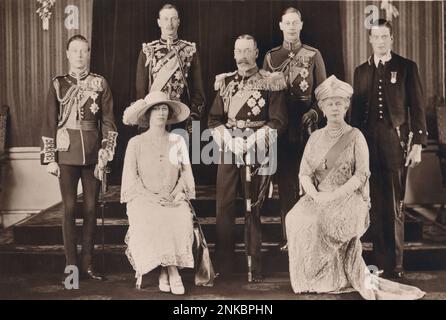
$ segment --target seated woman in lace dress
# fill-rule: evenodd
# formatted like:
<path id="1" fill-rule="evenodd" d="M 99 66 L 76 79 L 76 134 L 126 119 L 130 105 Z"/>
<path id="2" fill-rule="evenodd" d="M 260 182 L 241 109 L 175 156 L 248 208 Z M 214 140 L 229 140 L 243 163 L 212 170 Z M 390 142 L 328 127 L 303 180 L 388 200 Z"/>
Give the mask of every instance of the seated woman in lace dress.
<path id="1" fill-rule="evenodd" d="M 380 278 L 369 271 L 362 257 L 362 249 L 360 239 L 369 226 L 369 156 L 367 144 L 363 135 L 359 130 L 348 125 L 344 120 L 353 90 L 350 85 L 331 76 L 318 87 L 315 92 L 318 103 L 327 120 L 327 126 L 314 132 L 307 143 L 301 164 L 299 175 L 303 196 L 286 217 L 286 229 L 289 247 L 289 265 L 291 284 L 295 293 L 313 292 L 318 293 L 336 293 L 358 291 L 364 299 L 419 299 L 425 294 L 419 289 Z"/>
<path id="2" fill-rule="evenodd" d="M 129 227 L 125 241 L 128 246 L 126 254 L 136 273 L 136 288 L 140 289 L 143 275 L 160 266 L 159 289 L 164 292 L 171 292 L 175 294 L 184 294 L 185 290 L 177 268 L 193 268 L 194 264 L 192 249 L 194 239 L 192 213 L 188 200 L 195 198 L 195 186 L 189 159 L 188 149 L 183 138 L 179 135 L 167 132 L 166 125 L 184 121 L 189 116 L 189 110 L 186 105 L 175 101 L 170 101 L 163 92 L 152 92 L 143 100 L 139 100 L 125 110 L 123 120 L 125 124 L 145 127 L 150 126 L 147 131 L 130 139 L 127 148 L 124 163 L 121 192 L 121 203 L 127 203 L 127 213 L 129 221 Z"/>

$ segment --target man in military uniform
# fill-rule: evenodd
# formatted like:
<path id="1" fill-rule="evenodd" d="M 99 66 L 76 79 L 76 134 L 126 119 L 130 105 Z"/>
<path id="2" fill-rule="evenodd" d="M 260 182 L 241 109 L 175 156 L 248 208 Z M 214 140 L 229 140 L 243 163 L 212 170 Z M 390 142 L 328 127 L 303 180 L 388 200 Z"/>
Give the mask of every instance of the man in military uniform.
<path id="1" fill-rule="evenodd" d="M 237 64 L 238 70 L 234 72 L 217 76 L 215 86 L 218 91 L 210 111 L 208 122 L 209 128 L 213 129 L 213 137 L 222 150 L 217 176 L 217 193 L 216 197 L 217 207 L 217 241 L 216 246 L 219 271 L 223 276 L 231 272 L 233 262 L 234 242 L 232 230 L 236 212 L 235 202 L 238 184 L 242 183 L 245 199 L 245 247 L 252 278 L 248 277 L 249 281 L 262 281 L 261 256 L 261 231 L 260 208 L 269 184 L 269 175 L 259 172 L 262 168 L 260 157 L 255 159 L 251 151 L 256 148 L 273 149 L 274 133 L 283 131 L 287 122 L 287 116 L 284 92 L 286 85 L 284 77 L 282 73 L 271 74 L 263 70 L 259 70 L 256 64 L 256 59 L 258 55 L 257 43 L 251 35 L 242 35 L 235 41 L 234 56 Z M 270 163 L 274 162 L 276 154 L 269 152 L 269 159 Z M 234 155 L 236 159 L 234 164 Z"/>
<path id="2" fill-rule="evenodd" d="M 68 74 L 53 78 L 47 96 L 43 119 L 41 153 L 41 163 L 47 166 L 47 171 L 59 178 L 60 188 L 64 206 L 63 229 L 63 236 L 66 260 L 66 265 L 77 265 L 76 215 L 75 209 L 78 181 L 82 182 L 84 205 L 84 219 L 82 239 L 82 252 L 79 266 L 83 277 L 102 281 L 103 277 L 93 270 L 92 261 L 96 220 L 96 205 L 99 188 L 99 179 L 103 178 L 105 164 L 113 159 L 117 135 L 113 112 L 113 101 L 110 89 L 105 79 L 101 76 L 89 72 L 90 48 L 87 39 L 80 35 L 75 35 L 69 39 L 67 46 L 67 53 L 70 69 Z"/>
<path id="3" fill-rule="evenodd" d="M 189 120 L 179 125 L 179 127 L 186 128 L 191 132 L 191 121 L 200 121 L 205 103 L 205 99 L 200 61 L 195 43 L 178 39 L 177 33 L 180 22 L 178 11 L 176 7 L 167 3 L 160 9 L 159 13 L 158 24 L 161 30 L 161 39 L 148 43 L 143 43 L 142 48 L 138 59 L 136 77 L 136 99 L 143 99 L 150 91 L 162 91 L 168 94 L 171 100 L 180 101 L 189 106 L 191 111 Z"/>
<path id="4" fill-rule="evenodd" d="M 325 65 L 321 55 L 318 50 L 300 42 L 300 34 L 303 24 L 299 10 L 291 7 L 283 12 L 279 26 L 283 33 L 284 41 L 282 45 L 272 49 L 266 53 L 263 65 L 264 69 L 272 72 L 279 71 L 284 73 L 286 78 L 288 87 L 286 95 L 286 100 L 289 118 L 287 131 L 278 140 L 278 164 L 277 175 L 281 208 L 283 242 L 280 246 L 281 250 L 286 250 L 286 239 L 285 216 L 297 202 L 299 198 L 299 182 L 298 175 L 300 164 L 308 134 L 312 125 L 316 124 L 321 117 L 321 113 L 315 104 L 314 89 L 326 79 Z"/>
<path id="5" fill-rule="evenodd" d="M 384 275 L 390 277 L 403 277 L 404 221 L 403 199 L 405 191 L 406 171 L 408 166 L 412 167 L 421 162 L 421 151 L 427 140 L 426 122 L 424 107 L 425 103 L 421 84 L 416 63 L 400 56 L 391 51 L 393 40 L 392 26 L 387 20 L 380 20 L 370 29 L 369 38 L 374 54 L 364 63 L 356 68 L 354 75 L 354 93 L 352 101 L 351 120 L 352 125 L 361 129 L 365 136 L 370 150 L 370 160 L 371 176 L 370 180 L 371 196 L 371 227 L 373 238 L 373 245 L 376 265 L 384 270 Z"/>

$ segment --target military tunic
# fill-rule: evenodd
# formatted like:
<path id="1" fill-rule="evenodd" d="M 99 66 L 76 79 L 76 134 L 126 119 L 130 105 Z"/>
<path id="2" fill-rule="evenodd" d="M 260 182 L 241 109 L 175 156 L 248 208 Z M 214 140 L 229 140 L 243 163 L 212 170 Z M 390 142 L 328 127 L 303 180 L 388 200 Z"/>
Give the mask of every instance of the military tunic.
<path id="1" fill-rule="evenodd" d="M 205 103 L 205 99 L 200 61 L 195 43 L 177 39 L 169 45 L 163 38 L 149 43 L 144 43 L 138 59 L 136 78 L 136 99 L 143 99 L 150 91 L 162 91 L 168 94 L 170 99 L 183 102 L 191 108 L 191 120 L 199 120 L 202 114 Z"/>
<path id="2" fill-rule="evenodd" d="M 256 131 L 261 128 L 276 129 L 279 133 L 283 132 L 287 122 L 287 115 L 284 92 L 286 85 L 282 74 L 272 75 L 262 70 L 258 71 L 257 67 L 246 77 L 242 77 L 238 72 L 234 72 L 217 76 L 215 88 L 218 92 L 211 108 L 208 121 L 209 128 L 215 128 L 223 137 L 223 130 L 235 129 Z M 246 182 L 246 166 L 239 166 L 233 163 L 227 163 L 223 162 L 224 155 L 222 151 L 222 160 L 218 167 L 217 180 L 217 248 L 218 268 L 220 272 L 231 272 L 231 264 L 234 245 L 231 234 L 236 211 L 235 203 L 239 181 L 241 181 L 245 195 L 249 193 L 252 205 L 249 214 L 245 206 L 245 217 L 251 221 L 249 228 L 245 223 L 245 242 L 247 246 L 247 254 L 252 256 L 252 266 L 254 275 L 261 275 L 261 233 L 260 210 L 263 196 L 259 194 L 263 184 L 268 184 L 265 176 L 256 174 L 252 175 L 250 183 Z M 260 166 L 256 163 L 252 168 L 252 173 Z"/>
<path id="3" fill-rule="evenodd" d="M 287 130 L 279 140 L 278 147 L 278 165 L 277 176 L 281 208 L 283 239 L 286 240 L 285 224 L 285 216 L 290 209 L 296 204 L 299 198 L 299 185 L 298 174 L 300 163 L 305 145 L 308 135 L 302 124 L 302 116 L 308 111 L 313 110 L 316 114 L 317 121 L 323 117 L 315 102 L 314 91 L 316 87 L 326 79 L 326 73 L 324 61 L 318 49 L 299 43 L 301 42 L 291 43 L 284 41 L 282 45 L 267 52 L 265 57 L 263 66 L 265 70 L 272 71 L 280 71 L 284 73 L 287 80 L 288 87 L 286 97 L 289 121 Z"/>
<path id="4" fill-rule="evenodd" d="M 109 149 L 113 154 L 117 135 L 113 112 L 113 101 L 111 92 L 106 80 L 101 76 L 90 73 L 78 80 L 71 74 L 55 77 L 52 81 L 47 95 L 45 112 L 43 118 L 41 164 L 47 164 L 54 161 L 64 165 L 89 165 L 97 163 L 99 149 L 109 143 Z"/>
<path id="5" fill-rule="evenodd" d="M 105 79 L 101 76 L 86 72 L 80 75 L 69 74 L 53 78 L 47 97 L 43 117 L 41 153 L 41 164 L 46 165 L 53 162 L 57 162 L 59 166 L 59 181 L 62 199 L 64 205 L 63 236 L 66 260 L 66 265 L 78 265 L 75 199 L 79 180 L 82 182 L 84 204 L 83 205 L 82 252 L 81 271 L 86 272 L 91 269 L 94 246 L 94 237 L 96 225 L 96 205 L 99 187 L 99 182 L 94 175 L 95 165 L 98 161 L 98 153 L 101 147 L 107 151 L 107 161 L 112 161 L 115 149 L 117 136 L 113 113 L 113 103 L 111 91 Z"/>

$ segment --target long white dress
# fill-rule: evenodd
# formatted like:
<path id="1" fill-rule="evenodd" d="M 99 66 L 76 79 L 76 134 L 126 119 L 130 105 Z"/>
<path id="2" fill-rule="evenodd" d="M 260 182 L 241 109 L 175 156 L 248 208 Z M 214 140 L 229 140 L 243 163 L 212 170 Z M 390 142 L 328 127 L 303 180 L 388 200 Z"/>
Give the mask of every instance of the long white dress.
<path id="1" fill-rule="evenodd" d="M 126 254 L 131 264 L 136 272 L 136 276 L 145 274 L 159 266 L 168 266 L 172 265 L 182 268 L 193 268 L 194 264 L 192 249 L 194 239 L 192 213 L 187 200 L 195 198 L 195 186 L 189 159 L 188 150 L 183 138 L 176 134 L 168 133 L 164 141 L 156 141 L 149 135 L 148 131 L 130 139 L 126 152 L 123 171 L 121 191 L 121 203 L 127 203 L 127 214 L 129 221 L 129 227 L 125 240 L 127 247 Z M 168 197 L 174 189 L 179 187 L 185 199 L 161 205 L 159 201 L 160 197 Z"/>
<path id="2" fill-rule="evenodd" d="M 322 164 L 328 152 L 337 141 L 327 139 L 324 128 L 313 132 L 306 146 L 300 168 L 299 178 L 309 177 L 318 191 L 331 192 L 345 184 L 352 176 L 356 176 L 361 182 L 361 186 L 345 197 L 323 204 L 318 204 L 308 195 L 304 195 L 286 216 L 286 228 L 289 250 L 289 265 L 291 285 L 295 293 L 311 292 L 320 293 L 336 293 L 358 291 L 364 299 L 420 299 L 425 293 L 417 288 L 380 278 L 371 273 L 367 267 L 362 257 L 362 247 L 360 239 L 369 226 L 369 206 L 370 202 L 368 185 L 369 169 L 369 156 L 367 144 L 361 132 L 355 128 L 351 140 L 339 154 L 336 162 L 332 169 L 327 170 Z"/>

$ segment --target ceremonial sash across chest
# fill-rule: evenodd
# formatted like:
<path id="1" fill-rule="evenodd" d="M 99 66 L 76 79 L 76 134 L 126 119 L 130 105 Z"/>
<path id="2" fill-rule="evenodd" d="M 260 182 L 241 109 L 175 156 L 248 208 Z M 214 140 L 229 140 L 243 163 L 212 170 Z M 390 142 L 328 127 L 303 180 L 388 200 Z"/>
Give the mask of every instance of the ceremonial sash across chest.
<path id="1" fill-rule="evenodd" d="M 352 127 L 348 132 L 344 133 L 334 145 L 330 149 L 325 156 L 322 161 L 317 167 L 317 170 L 321 170 L 322 174 L 320 178 L 322 182 L 335 167 L 337 161 L 344 150 L 353 140 L 355 136 L 354 133 L 355 131 Z"/>
<path id="2" fill-rule="evenodd" d="M 180 61 L 181 57 L 180 52 L 186 48 L 186 44 L 183 44 L 178 47 L 174 47 L 160 60 L 156 64 L 153 68 L 153 72 L 156 73 L 156 77 L 154 77 L 153 81 L 150 87 L 150 92 L 155 91 L 161 91 L 166 85 L 172 77 L 178 70 L 181 71 L 182 76 L 185 83 L 184 84 L 187 88 L 187 82 L 185 81 L 184 74 L 185 70 L 183 70 L 182 61 Z"/>
<path id="3" fill-rule="evenodd" d="M 161 91 L 173 75 L 180 67 L 178 59 L 172 50 L 168 55 L 165 56 L 163 60 L 159 61 L 158 64 L 162 64 L 162 66 L 157 73 L 157 75 L 153 82 L 151 86 L 150 91 Z"/>
<path id="4" fill-rule="evenodd" d="M 252 96 L 255 91 L 251 90 L 243 90 L 232 96 L 228 107 L 228 118 L 231 119 L 235 120 L 238 113 L 243 106 L 247 103 L 248 99 Z"/>

